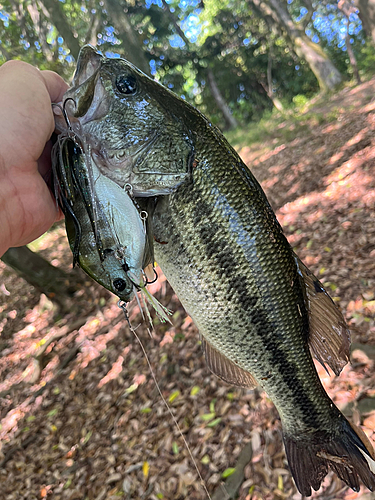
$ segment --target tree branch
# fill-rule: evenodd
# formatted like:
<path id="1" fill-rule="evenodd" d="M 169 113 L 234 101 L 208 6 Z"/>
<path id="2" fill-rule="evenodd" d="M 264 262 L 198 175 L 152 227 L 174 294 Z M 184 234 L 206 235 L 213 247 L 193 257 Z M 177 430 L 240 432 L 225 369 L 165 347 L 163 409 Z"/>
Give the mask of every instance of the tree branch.
<path id="1" fill-rule="evenodd" d="M 224 485 L 220 484 L 216 489 L 212 497 L 212 500 L 230 500 L 234 499 L 237 495 L 238 490 L 239 490 L 244 479 L 244 470 L 246 466 L 250 461 L 253 453 L 252 448 L 251 442 L 248 442 L 242 450 L 238 458 L 235 468 L 235 472 L 229 476 Z"/>
<path id="2" fill-rule="evenodd" d="M 143 50 L 141 41 L 138 34 L 131 24 L 124 9 L 117 0 L 106 0 L 105 4 L 108 14 L 120 40 L 127 59 L 141 69 L 145 74 L 150 75 L 150 67 L 144 50 Z"/>
<path id="3" fill-rule="evenodd" d="M 71 27 L 67 19 L 63 10 L 61 2 L 57 2 L 54 0 L 40 0 L 40 3 L 43 4 L 50 17 L 50 21 L 53 23 L 69 49 L 72 56 L 77 60 L 80 48 L 80 44 L 78 38 L 75 37 Z"/>

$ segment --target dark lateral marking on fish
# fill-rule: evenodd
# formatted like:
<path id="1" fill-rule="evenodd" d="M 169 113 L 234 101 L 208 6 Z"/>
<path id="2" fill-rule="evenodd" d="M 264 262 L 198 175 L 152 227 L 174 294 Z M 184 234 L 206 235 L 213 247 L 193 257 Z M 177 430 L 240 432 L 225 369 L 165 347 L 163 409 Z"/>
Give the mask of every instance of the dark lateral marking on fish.
<path id="1" fill-rule="evenodd" d="M 230 278 L 229 283 L 229 294 L 233 289 L 237 291 L 240 302 L 245 309 L 251 308 L 255 308 L 258 301 L 258 297 L 248 294 L 247 283 L 243 277 L 237 275 Z"/>
<path id="2" fill-rule="evenodd" d="M 296 397 L 309 399 L 309 394 L 302 382 L 296 377 L 297 367 L 294 363 L 287 360 L 287 355 L 282 346 L 277 340 L 277 335 L 268 317 L 267 312 L 260 308 L 260 304 L 256 307 L 260 297 L 249 292 L 246 280 L 237 275 L 229 278 L 230 274 L 229 270 L 237 266 L 236 257 L 227 243 L 219 237 L 220 233 L 219 226 L 213 221 L 214 217 L 210 215 L 212 208 L 203 200 L 203 196 L 196 189 L 194 193 L 195 199 L 193 219 L 195 225 L 198 229 L 201 240 L 205 247 L 207 258 L 216 260 L 218 273 L 227 277 L 228 288 L 227 292 L 230 296 L 235 292 L 239 302 L 248 315 L 249 321 L 256 326 L 261 335 L 266 347 L 275 363 L 274 365 L 284 382 Z M 314 427 L 318 421 L 319 417 L 318 412 L 312 411 L 312 405 L 302 409 L 308 422 Z M 304 324 L 301 328 L 308 333 L 308 325 Z M 294 281 L 293 288 L 299 286 L 298 280 Z M 210 219 L 207 224 L 202 223 L 202 219 Z M 228 275 L 224 271 L 228 269 Z M 301 303 L 299 307 L 305 307 Z"/>
<path id="3" fill-rule="evenodd" d="M 204 203 L 201 199 L 195 206 L 193 222 L 194 226 L 200 225 L 199 224 L 203 221 L 201 220 L 207 217 L 207 210 L 211 211 L 209 208 L 208 204 Z"/>
<path id="4" fill-rule="evenodd" d="M 174 232 L 171 236 L 170 241 L 169 239 L 168 244 L 170 244 L 176 247 L 177 247 L 177 254 L 180 255 L 188 255 L 187 249 L 186 248 L 182 240 L 181 235 L 177 229 L 175 228 Z"/>

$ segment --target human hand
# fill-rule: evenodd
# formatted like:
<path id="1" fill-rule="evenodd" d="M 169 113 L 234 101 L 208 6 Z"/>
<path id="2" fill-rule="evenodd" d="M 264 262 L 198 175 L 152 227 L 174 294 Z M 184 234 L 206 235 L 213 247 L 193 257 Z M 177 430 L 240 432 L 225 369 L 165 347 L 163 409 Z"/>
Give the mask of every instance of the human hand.
<path id="1" fill-rule="evenodd" d="M 61 219 L 61 213 L 56 207 L 56 203 L 43 177 L 51 170 L 51 161 L 50 157 L 51 145 L 49 141 L 55 127 L 51 102 L 59 102 L 68 86 L 59 75 L 51 71 L 41 71 L 26 63 L 19 61 L 9 61 L 0 67 L 0 233 L 0 256 L 10 247 L 19 246 L 29 243 L 41 235 L 57 220 Z"/>

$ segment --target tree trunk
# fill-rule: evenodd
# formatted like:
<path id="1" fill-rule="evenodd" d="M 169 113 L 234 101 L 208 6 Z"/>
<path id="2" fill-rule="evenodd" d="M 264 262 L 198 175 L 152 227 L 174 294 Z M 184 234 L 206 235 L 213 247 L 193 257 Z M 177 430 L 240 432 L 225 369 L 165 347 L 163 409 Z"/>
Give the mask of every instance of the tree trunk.
<path id="1" fill-rule="evenodd" d="M 69 49 L 72 56 L 77 60 L 80 48 L 80 44 L 78 38 L 74 36 L 71 25 L 69 23 L 63 11 L 61 2 L 54 0 L 40 0 L 40 2 L 45 8 L 48 13 L 49 18 L 51 22 L 56 28 L 59 34 L 64 40 L 66 44 Z"/>
<path id="2" fill-rule="evenodd" d="M 372 39 L 372 42 L 375 46 L 375 0 L 354 0 L 354 4 L 359 10 L 359 16 L 362 22 L 363 28 L 366 34 L 366 36 Z"/>
<path id="3" fill-rule="evenodd" d="M 288 12 L 278 0 L 252 0 L 254 5 L 267 16 L 272 18 L 275 23 L 282 27 L 287 34 L 292 43 L 294 51 L 298 56 L 306 61 L 316 77 L 319 83 L 320 88 L 324 91 L 333 90 L 342 80 L 341 74 L 335 67 L 332 62 L 322 49 L 311 41 L 305 33 L 302 26 L 294 23 Z"/>
<path id="4" fill-rule="evenodd" d="M 348 21 L 346 37 L 345 41 L 348 55 L 349 55 L 349 60 L 351 65 L 353 69 L 353 72 L 357 82 L 357 84 L 361 84 L 361 80 L 358 69 L 357 61 L 350 42 L 349 25 L 349 18 Z"/>
<path id="5" fill-rule="evenodd" d="M 43 28 L 40 13 L 35 1 L 33 1 L 27 5 L 27 9 L 29 13 L 31 19 L 34 26 L 35 33 L 38 35 L 38 40 L 42 49 L 44 57 L 50 64 L 53 60 L 53 53 L 47 41 L 46 31 Z"/>
<path id="6" fill-rule="evenodd" d="M 350 41 L 350 37 L 349 33 L 347 33 L 345 42 L 346 44 L 347 51 L 349 56 L 350 63 L 353 69 L 353 72 L 357 82 L 357 84 L 361 84 L 361 80 L 358 69 L 357 61 L 354 54 Z"/>
<path id="7" fill-rule="evenodd" d="M 99 12 L 96 11 L 95 13 L 91 13 L 90 23 L 88 27 L 85 39 L 85 45 L 90 44 L 95 47 L 97 44 L 97 37 L 99 29 L 100 20 L 100 16 Z M 90 10 L 94 10 L 94 5 L 93 5 Z"/>
<path id="8" fill-rule="evenodd" d="M 216 80 L 212 71 L 209 67 L 207 73 L 207 79 L 211 93 L 219 109 L 223 116 L 225 123 L 225 129 L 228 130 L 237 127 L 238 123 L 232 115 L 230 110 L 217 85 Z M 167 14 L 169 18 L 173 25 L 176 32 L 181 38 L 185 42 L 186 48 L 193 52 L 191 43 L 181 28 L 178 23 L 178 19 L 174 13 L 170 11 L 169 6 L 165 0 L 162 0 L 163 9 Z"/>
<path id="9" fill-rule="evenodd" d="M 25 2 L 21 2 L 14 0 L 10 0 L 9 2 L 18 24 L 21 29 L 22 34 L 25 39 L 32 45 L 37 39 L 34 33 L 29 29 L 27 21 L 25 14 Z"/>
<path id="10" fill-rule="evenodd" d="M 275 108 L 282 113 L 284 112 L 283 106 L 280 100 L 273 94 L 272 81 L 272 46 L 271 44 L 268 53 L 267 77 L 267 89 L 266 89 L 268 97 L 270 98 Z"/>
<path id="11" fill-rule="evenodd" d="M 303 21 L 304 27 L 306 27 L 311 20 L 315 10 L 313 5 L 312 0 L 303 0 L 303 2 L 308 11 Z"/>
<path id="12" fill-rule="evenodd" d="M 174 13 L 170 10 L 169 6 L 165 0 L 162 0 L 163 9 L 167 14 L 171 21 L 177 33 L 185 43 L 187 48 L 190 48 L 190 42 L 181 28 L 178 23 L 178 19 Z"/>
<path id="13" fill-rule="evenodd" d="M 225 122 L 225 129 L 228 130 L 234 128 L 238 126 L 238 124 L 236 120 L 233 116 L 228 106 L 217 85 L 216 80 L 212 71 L 209 67 L 207 70 L 207 78 L 208 82 L 212 95 L 224 118 Z"/>
<path id="14" fill-rule="evenodd" d="M 351 14 L 356 12 L 356 9 L 352 3 L 348 0 L 339 0 L 338 7 L 346 18 L 347 22 L 345 42 L 347 51 L 349 58 L 350 64 L 353 68 L 353 72 L 358 84 L 362 83 L 361 82 L 356 58 L 350 42 L 349 26 L 350 22 L 349 19 Z"/>
<path id="15" fill-rule="evenodd" d="M 12 268 L 24 279 L 41 292 L 45 294 L 48 298 L 56 303 L 65 310 L 67 306 L 66 300 L 68 296 L 74 294 L 75 288 L 69 285 L 69 276 L 60 269 L 53 266 L 38 254 L 32 251 L 26 246 L 11 248 L 0 258 L 3 262 Z"/>
<path id="16" fill-rule="evenodd" d="M 122 43 L 122 47 L 128 60 L 148 75 L 150 75 L 150 67 L 141 44 L 141 42 L 130 22 L 127 17 L 127 14 L 117 0 L 106 0 L 105 5 L 109 16 L 117 33 L 118 37 Z"/>

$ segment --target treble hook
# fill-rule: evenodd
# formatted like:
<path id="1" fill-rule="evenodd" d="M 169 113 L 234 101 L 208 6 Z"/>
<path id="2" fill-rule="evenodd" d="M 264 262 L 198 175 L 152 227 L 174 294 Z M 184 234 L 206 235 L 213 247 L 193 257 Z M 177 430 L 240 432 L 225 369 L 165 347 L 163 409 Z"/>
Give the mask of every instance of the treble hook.
<path id="1" fill-rule="evenodd" d="M 121 300 L 119 300 L 117 304 L 117 305 L 123 312 L 126 320 L 129 326 L 130 330 L 133 330 L 132 325 L 131 325 L 127 309 L 127 303 Z"/>
<path id="2" fill-rule="evenodd" d="M 66 99 L 65 99 L 62 107 L 59 103 L 52 103 L 53 108 L 54 107 L 58 107 L 60 110 L 66 122 L 69 131 L 73 132 L 73 131 L 69 118 L 68 114 L 66 110 L 66 103 L 69 101 L 73 101 L 75 107 L 76 107 L 76 103 L 74 99 L 70 97 Z"/>
<path id="3" fill-rule="evenodd" d="M 149 280 L 145 274 L 144 275 L 145 281 L 145 285 L 148 285 L 156 282 L 158 278 L 158 275 L 155 269 L 153 267 L 154 276 L 155 276 L 153 280 Z"/>
<path id="4" fill-rule="evenodd" d="M 126 317 L 128 316 L 126 307 L 127 305 L 127 303 L 122 300 L 119 300 L 117 304 L 118 307 L 124 311 Z"/>
<path id="5" fill-rule="evenodd" d="M 64 117 L 67 123 L 68 127 L 70 131 L 73 131 L 72 126 L 71 126 L 67 111 L 66 110 L 66 105 L 68 101 L 72 101 L 74 104 L 75 109 L 77 106 L 76 102 L 73 98 L 69 97 L 70 98 L 65 99 L 63 103 L 63 109 L 62 109 Z"/>

